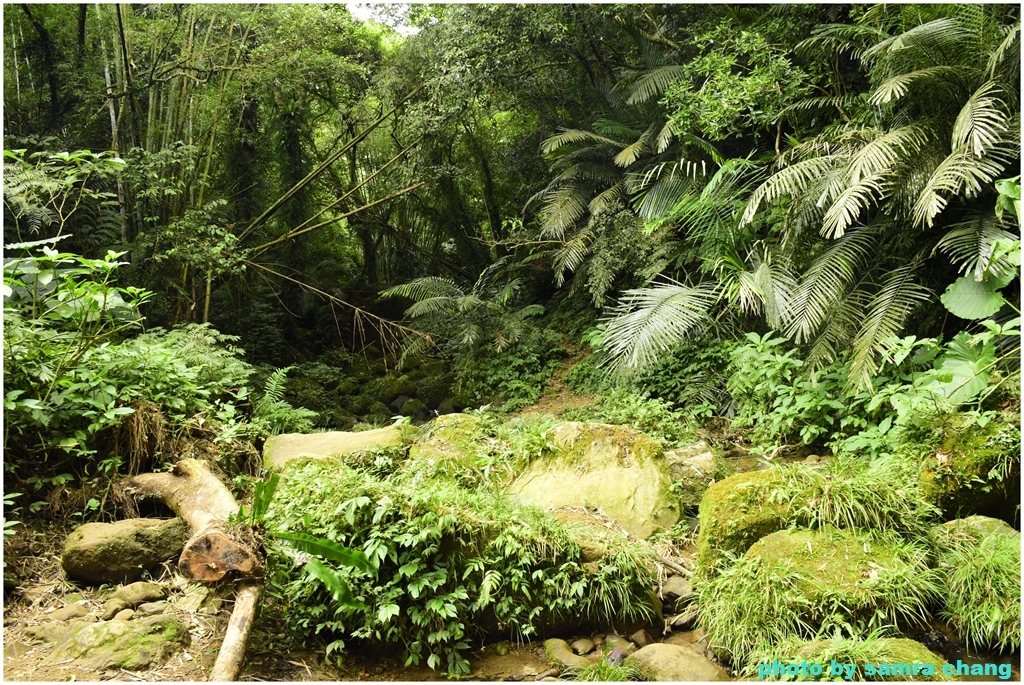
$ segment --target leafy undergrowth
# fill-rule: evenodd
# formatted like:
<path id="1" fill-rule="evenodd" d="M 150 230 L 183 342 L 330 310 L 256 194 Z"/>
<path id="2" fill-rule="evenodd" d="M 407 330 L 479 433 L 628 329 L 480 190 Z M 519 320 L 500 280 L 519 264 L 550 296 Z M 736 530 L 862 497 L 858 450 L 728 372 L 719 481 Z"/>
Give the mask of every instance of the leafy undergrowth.
<path id="1" fill-rule="evenodd" d="M 649 547 L 624 540 L 599 562 L 584 563 L 574 532 L 551 516 L 481 487 L 451 478 L 432 476 L 413 457 L 397 463 L 390 475 L 357 465 L 308 463 L 292 467 L 282 482 L 266 520 L 277 529 L 305 533 L 364 551 L 374 570 L 366 575 L 345 567 L 334 569 L 350 586 L 352 601 L 348 607 L 333 601 L 323 586 L 295 573 L 296 556 L 286 550 L 272 551 L 268 582 L 278 601 L 275 607 L 295 644 L 308 644 L 312 635 L 324 636 L 329 655 L 354 638 L 401 646 L 408 664 L 422 663 L 458 676 L 469 672 L 466 656 L 474 641 L 486 637 L 530 638 L 545 628 L 649 616 L 654 575 Z"/>

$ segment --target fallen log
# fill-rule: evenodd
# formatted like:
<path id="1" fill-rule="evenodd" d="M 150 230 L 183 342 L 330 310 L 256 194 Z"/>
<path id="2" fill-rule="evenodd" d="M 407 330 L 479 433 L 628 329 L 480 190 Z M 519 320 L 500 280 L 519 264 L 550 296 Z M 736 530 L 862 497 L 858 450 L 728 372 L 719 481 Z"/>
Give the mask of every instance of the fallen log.
<path id="1" fill-rule="evenodd" d="M 169 472 L 140 474 L 129 481 L 129 488 L 139 496 L 158 497 L 189 524 L 192 535 L 185 545 L 178 563 L 180 572 L 189 579 L 205 583 L 220 581 L 232 570 L 244 578 L 235 593 L 235 605 L 219 652 L 209 679 L 213 681 L 234 681 L 239 673 L 263 588 L 262 579 L 248 578 L 260 567 L 258 553 L 228 534 L 226 526 L 229 519 L 239 508 L 230 491 L 211 471 L 204 460 L 186 459 L 177 463 Z"/>
<path id="2" fill-rule="evenodd" d="M 186 459 L 177 463 L 170 472 L 141 474 L 129 480 L 129 488 L 140 496 L 158 497 L 189 524 L 192 534 L 186 543 L 178 563 L 181 573 L 191 580 L 206 583 L 216 582 L 232 571 L 244 576 L 252 573 L 256 567 L 257 554 L 227 535 L 225 523 L 239 508 L 229 490 L 211 471 L 204 460 Z"/>

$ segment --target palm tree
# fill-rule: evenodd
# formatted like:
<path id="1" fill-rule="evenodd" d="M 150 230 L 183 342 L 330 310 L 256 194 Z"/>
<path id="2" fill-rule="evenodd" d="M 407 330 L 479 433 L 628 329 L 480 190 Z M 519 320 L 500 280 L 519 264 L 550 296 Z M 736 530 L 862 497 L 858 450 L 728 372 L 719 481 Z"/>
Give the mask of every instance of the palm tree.
<path id="1" fill-rule="evenodd" d="M 752 192 L 736 228 L 754 225 L 770 210 L 783 213 L 780 234 L 764 245 L 777 264 L 798 263 L 800 275 L 786 293 L 784 271 L 779 272 L 783 287 L 774 289 L 777 315 L 774 323 L 798 343 L 810 343 L 810 359 L 817 365 L 831 361 L 843 348 L 852 347 L 851 378 L 859 384 L 868 384 L 880 358 L 916 307 L 934 296 L 932 287 L 949 283 L 941 267 L 951 256 L 963 271 L 985 272 L 996 241 L 1020 238 L 1014 217 L 995 215 L 995 181 L 1019 173 L 1019 82 L 1020 24 L 1007 7 L 973 6 L 878 6 L 865 13 L 856 24 L 823 26 L 799 48 L 806 52 L 849 52 L 863 63 L 871 87 L 864 97 L 840 93 L 795 104 L 786 115 L 836 108 L 840 119 L 808 140 L 798 141 L 775 161 L 775 171 Z M 613 349 L 628 366 L 650 356 L 613 345 L 632 339 L 638 346 L 651 339 L 644 326 L 665 325 L 657 317 L 642 324 L 624 325 L 637 306 L 656 307 L 657 302 L 632 295 L 623 301 L 608 326 Z M 932 274 L 929 280 L 921 278 L 927 263 Z M 738 289 L 730 302 L 743 303 Z"/>

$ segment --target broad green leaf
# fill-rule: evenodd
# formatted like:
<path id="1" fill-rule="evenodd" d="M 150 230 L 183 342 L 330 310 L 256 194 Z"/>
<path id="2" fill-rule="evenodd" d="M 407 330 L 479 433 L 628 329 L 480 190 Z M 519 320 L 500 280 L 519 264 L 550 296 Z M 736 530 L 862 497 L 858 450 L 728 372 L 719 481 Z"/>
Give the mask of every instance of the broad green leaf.
<path id="1" fill-rule="evenodd" d="M 937 359 L 934 370 L 927 373 L 933 380 L 927 387 L 931 390 L 946 397 L 956 405 L 971 401 L 975 398 L 988 386 L 995 361 L 995 349 L 993 343 L 977 346 L 971 346 L 967 332 L 960 332 L 950 342 L 945 353 Z"/>
<path id="2" fill-rule="evenodd" d="M 328 540 L 301 533 L 275 532 L 271 534 L 276 538 L 289 541 L 296 548 L 304 552 L 321 556 L 326 560 L 335 561 L 349 567 L 368 573 L 372 573 L 373 569 L 362 551 L 350 549 Z"/>
<path id="3" fill-rule="evenodd" d="M 352 596 L 347 582 L 334 571 L 315 558 L 309 558 L 305 565 L 308 572 L 322 582 L 331 593 L 335 601 L 342 606 L 353 607 L 359 606 Z"/>
<path id="4" fill-rule="evenodd" d="M 992 282 L 987 279 L 977 282 L 971 275 L 960 277 L 949 286 L 940 298 L 942 303 L 948 311 L 961 318 L 968 319 L 980 319 L 989 317 L 996 313 L 1006 303 L 1002 295 L 994 290 Z"/>

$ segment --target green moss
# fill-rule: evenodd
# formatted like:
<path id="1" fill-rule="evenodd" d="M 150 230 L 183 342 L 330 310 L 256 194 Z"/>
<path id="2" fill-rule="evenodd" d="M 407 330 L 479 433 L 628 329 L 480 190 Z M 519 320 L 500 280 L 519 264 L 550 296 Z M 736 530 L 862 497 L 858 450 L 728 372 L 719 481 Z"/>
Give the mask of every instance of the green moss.
<path id="1" fill-rule="evenodd" d="M 767 653 L 752 655 L 752 664 L 744 669 L 743 675 L 750 678 L 759 676 L 759 665 L 775 662 L 787 665 L 818 664 L 822 665 L 822 675 L 814 676 L 805 668 L 803 673 L 785 676 L 769 674 L 758 678 L 762 680 L 813 681 L 947 681 L 955 679 L 942 671 L 946 661 L 920 643 L 910 639 L 869 637 L 864 639 L 836 637 L 828 640 L 803 641 L 799 639 L 788 639 L 773 646 Z M 856 664 L 857 669 L 851 678 L 829 672 L 833 661 L 842 664 Z"/>
<path id="2" fill-rule="evenodd" d="M 1016 516 L 1020 501 L 1020 438 L 1019 415 L 1008 416 L 1000 415 L 983 425 L 973 416 L 954 413 L 935 422 L 932 450 L 924 455 L 924 466 L 920 475 L 920 484 L 929 499 L 949 517 L 958 517 L 973 514 L 981 514 L 1012 521 Z"/>
<path id="3" fill-rule="evenodd" d="M 701 623 L 713 651 L 737 666 L 753 664 L 786 638 L 808 639 L 838 631 L 863 637 L 898 626 L 918 625 L 927 618 L 927 608 L 939 596 L 938 574 L 926 566 L 927 550 L 893 537 L 881 538 L 836 529 L 823 531 L 789 530 L 775 532 L 754 543 L 743 558 L 712 581 L 698 586 Z"/>
<path id="4" fill-rule="evenodd" d="M 699 532 L 696 561 L 701 578 L 710 580 L 730 555 L 741 555 L 755 542 L 764 536 L 787 527 L 795 519 L 795 511 L 783 486 L 785 481 L 774 469 L 736 474 L 709 487 L 701 500 L 699 508 Z"/>
<path id="5" fill-rule="evenodd" d="M 369 381 L 362 386 L 362 393 L 384 404 L 390 403 L 402 395 L 411 396 L 415 394 L 417 389 L 416 384 L 406 376 L 394 376 L 389 374 Z"/>

